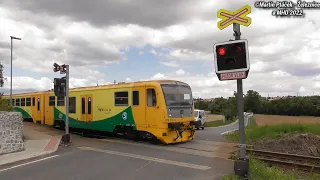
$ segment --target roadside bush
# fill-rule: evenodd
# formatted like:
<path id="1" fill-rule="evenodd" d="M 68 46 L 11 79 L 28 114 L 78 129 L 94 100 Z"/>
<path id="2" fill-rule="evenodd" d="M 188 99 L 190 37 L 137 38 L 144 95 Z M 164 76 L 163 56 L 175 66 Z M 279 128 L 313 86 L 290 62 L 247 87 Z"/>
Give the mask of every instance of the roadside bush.
<path id="1" fill-rule="evenodd" d="M 3 94 L 0 94 L 0 111 L 14 111 L 13 105 L 12 107 L 9 99 L 4 99 L 2 98 Z"/>

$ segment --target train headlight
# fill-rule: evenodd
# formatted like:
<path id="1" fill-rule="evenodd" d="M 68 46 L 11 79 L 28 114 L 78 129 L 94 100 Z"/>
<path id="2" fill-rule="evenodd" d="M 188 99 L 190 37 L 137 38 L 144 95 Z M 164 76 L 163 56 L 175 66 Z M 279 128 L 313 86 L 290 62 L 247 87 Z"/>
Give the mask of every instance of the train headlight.
<path id="1" fill-rule="evenodd" d="M 171 117 L 172 116 L 170 112 L 169 117 Z"/>

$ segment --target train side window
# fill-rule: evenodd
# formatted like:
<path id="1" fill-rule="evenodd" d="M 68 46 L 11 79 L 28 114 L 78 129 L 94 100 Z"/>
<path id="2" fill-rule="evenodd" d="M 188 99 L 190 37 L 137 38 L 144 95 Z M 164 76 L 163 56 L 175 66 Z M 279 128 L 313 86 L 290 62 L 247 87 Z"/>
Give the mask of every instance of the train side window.
<path id="1" fill-rule="evenodd" d="M 37 110 L 40 111 L 40 98 L 37 98 Z"/>
<path id="2" fill-rule="evenodd" d="M 25 98 L 21 98 L 21 106 L 25 106 Z"/>
<path id="3" fill-rule="evenodd" d="M 20 99 L 18 97 L 16 100 L 16 106 L 20 106 Z"/>
<path id="4" fill-rule="evenodd" d="M 55 106 L 55 96 L 49 96 L 49 106 Z"/>
<path id="5" fill-rule="evenodd" d="M 114 96 L 114 100 L 115 106 L 126 106 L 130 105 L 128 103 L 128 92 L 126 91 L 122 91 L 124 92 L 115 92 Z"/>
<path id="6" fill-rule="evenodd" d="M 133 94 L 132 97 L 132 105 L 137 106 L 139 105 L 139 91 L 133 91 L 132 94 Z"/>
<path id="7" fill-rule="evenodd" d="M 31 106 L 31 98 L 26 98 L 26 106 Z"/>
<path id="8" fill-rule="evenodd" d="M 57 100 L 57 106 L 65 106 L 65 98 L 63 97 L 58 97 Z"/>
<path id="9" fill-rule="evenodd" d="M 76 113 L 76 97 L 69 97 L 69 113 Z"/>
<path id="10" fill-rule="evenodd" d="M 33 97 L 32 100 L 32 106 L 35 106 L 35 97 Z"/>
<path id="11" fill-rule="evenodd" d="M 157 102 L 156 100 L 156 96 L 155 89 L 147 89 L 147 106 L 152 107 L 152 106 L 156 106 Z"/>
<path id="12" fill-rule="evenodd" d="M 88 97 L 88 114 L 91 114 L 92 106 L 92 104 L 91 97 Z"/>
<path id="13" fill-rule="evenodd" d="M 15 106 L 15 99 L 12 99 L 12 106 Z"/>
<path id="14" fill-rule="evenodd" d="M 85 111 L 85 107 L 86 109 L 85 104 L 85 98 L 83 98 L 81 99 L 82 109 L 82 114 L 86 114 Z"/>

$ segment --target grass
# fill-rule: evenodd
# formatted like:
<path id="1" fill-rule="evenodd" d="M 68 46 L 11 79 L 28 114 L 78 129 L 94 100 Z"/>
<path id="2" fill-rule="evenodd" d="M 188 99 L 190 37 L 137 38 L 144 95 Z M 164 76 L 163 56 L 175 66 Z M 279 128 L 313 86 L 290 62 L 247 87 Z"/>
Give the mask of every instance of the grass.
<path id="1" fill-rule="evenodd" d="M 278 138 L 282 137 L 286 135 L 298 133 L 312 133 L 320 135 L 320 124 L 286 124 L 271 126 L 265 125 L 267 126 L 259 126 L 257 125 L 254 117 L 250 117 L 249 121 L 245 131 L 246 135 L 246 143 L 249 144 L 264 138 Z M 320 179 L 320 174 L 309 173 L 306 175 L 302 176 L 301 173 L 294 171 L 285 171 L 281 169 L 274 167 L 270 167 L 264 163 L 257 160 L 253 158 L 250 158 L 249 162 L 251 177 L 251 179 L 258 180 L 290 180 L 294 180 L 303 179 L 305 180 Z M 239 142 L 239 135 L 238 130 L 234 132 L 226 135 L 227 139 L 235 142 Z M 232 173 L 222 178 L 225 180 L 235 180 L 240 179 Z M 231 159 L 237 159 L 238 153 L 231 155 Z"/>
<path id="2" fill-rule="evenodd" d="M 311 180 L 320 179 L 320 175 L 318 174 L 310 173 L 307 175 L 303 175 L 300 173 L 293 171 L 285 171 L 281 169 L 274 167 L 270 167 L 264 163 L 259 161 L 255 159 L 250 159 L 249 161 L 250 175 L 250 179 L 257 180 L 300 180 L 298 179 L 305 180 Z M 240 179 L 239 177 L 233 174 L 230 174 L 222 178 L 222 180 L 236 180 Z"/>
<path id="3" fill-rule="evenodd" d="M 215 120 L 217 121 L 206 122 L 205 127 L 215 127 L 227 125 L 232 123 L 236 120 L 225 121 L 224 123 L 224 120 Z"/>
<path id="4" fill-rule="evenodd" d="M 250 144 L 254 142 L 255 141 L 260 140 L 264 138 L 279 138 L 290 134 L 301 133 L 311 133 L 320 135 L 320 124 L 285 124 L 270 126 L 269 125 L 263 126 L 257 126 L 254 118 L 249 119 L 249 124 L 245 131 L 246 137 L 246 143 Z M 238 130 L 234 132 L 226 135 L 226 139 L 236 142 L 240 141 L 239 140 L 239 135 Z"/>

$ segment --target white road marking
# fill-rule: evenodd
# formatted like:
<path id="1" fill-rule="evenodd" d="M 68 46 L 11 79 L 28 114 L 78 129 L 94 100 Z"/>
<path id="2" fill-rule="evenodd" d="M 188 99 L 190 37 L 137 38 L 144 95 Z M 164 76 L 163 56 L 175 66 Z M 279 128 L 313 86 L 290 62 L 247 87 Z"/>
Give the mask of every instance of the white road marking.
<path id="1" fill-rule="evenodd" d="M 138 171 L 144 168 L 148 165 L 154 161 L 149 161 L 148 163 L 141 167 L 136 170 L 137 171 Z"/>
<path id="2" fill-rule="evenodd" d="M 221 126 L 211 127 L 206 127 L 212 129 L 222 128 L 220 127 L 225 127 L 232 126 L 238 122 L 238 120 L 236 120 L 236 121 L 230 124 L 225 125 Z"/>
<path id="3" fill-rule="evenodd" d="M 12 169 L 23 166 L 34 163 L 49 159 L 59 156 L 60 155 L 52 155 L 54 156 L 50 156 L 45 158 L 40 159 L 25 163 L 10 167 L 9 168 L 1 169 L 0 172 L 6 171 Z"/>
<path id="4" fill-rule="evenodd" d="M 237 129 L 232 129 L 234 130 L 229 130 L 222 133 L 220 134 L 222 135 L 227 134 L 234 131 L 239 130 Z"/>
<path id="5" fill-rule="evenodd" d="M 101 141 L 115 143 L 130 145 L 138 146 L 143 147 L 156 149 L 160 150 L 164 150 L 179 153 L 181 153 L 195 155 L 205 157 L 212 158 L 216 157 L 214 153 L 214 151 L 210 152 L 205 151 L 201 150 L 196 150 L 188 149 L 181 147 L 177 147 L 159 146 L 151 145 L 143 143 L 138 142 L 140 143 L 134 142 L 136 143 L 125 141 L 125 140 L 107 139 L 98 139 Z"/>
<path id="6" fill-rule="evenodd" d="M 139 155 L 127 153 L 119 152 L 108 150 L 100 149 L 89 147 L 78 147 L 79 149 L 93 151 L 99 152 L 116 155 L 128 157 L 139 159 L 156 162 L 160 163 L 169 164 L 177 166 L 191 168 L 201 170 L 207 170 L 211 168 L 212 167 L 193 164 L 187 163 L 175 161 L 163 159 L 151 157 Z"/>
<path id="7" fill-rule="evenodd" d="M 239 129 L 233 129 L 231 130 L 226 131 L 222 133 L 220 134 L 222 135 L 227 134 L 234 131 L 237 131 Z M 245 128 L 247 126 L 249 121 L 248 117 L 244 117 L 246 118 L 245 124 Z M 234 123 L 238 122 L 238 120 L 235 122 Z"/>

